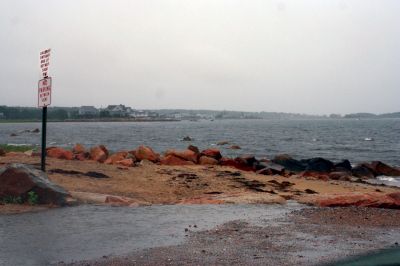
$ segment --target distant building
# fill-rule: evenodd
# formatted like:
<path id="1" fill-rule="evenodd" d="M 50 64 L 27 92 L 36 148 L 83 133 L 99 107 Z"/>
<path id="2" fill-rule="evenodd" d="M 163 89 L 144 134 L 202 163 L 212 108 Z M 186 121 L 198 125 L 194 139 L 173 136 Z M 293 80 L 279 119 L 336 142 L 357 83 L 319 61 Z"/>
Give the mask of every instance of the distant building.
<path id="1" fill-rule="evenodd" d="M 108 105 L 106 109 L 105 107 L 105 111 L 107 111 L 110 115 L 111 116 L 119 116 L 119 117 L 123 116 L 127 116 L 129 113 L 129 109 L 131 108 L 127 108 L 125 105 L 119 104 L 121 105 Z"/>
<path id="2" fill-rule="evenodd" d="M 130 117 L 139 118 L 144 118 L 149 116 L 148 112 L 147 111 L 139 110 L 132 110 L 129 115 Z"/>
<path id="3" fill-rule="evenodd" d="M 99 114 L 99 110 L 97 109 L 93 106 L 82 106 L 80 107 L 78 112 L 79 116 L 95 116 Z"/>
<path id="4" fill-rule="evenodd" d="M 331 114 L 330 113 L 329 118 L 338 119 L 343 117 L 339 114 Z"/>

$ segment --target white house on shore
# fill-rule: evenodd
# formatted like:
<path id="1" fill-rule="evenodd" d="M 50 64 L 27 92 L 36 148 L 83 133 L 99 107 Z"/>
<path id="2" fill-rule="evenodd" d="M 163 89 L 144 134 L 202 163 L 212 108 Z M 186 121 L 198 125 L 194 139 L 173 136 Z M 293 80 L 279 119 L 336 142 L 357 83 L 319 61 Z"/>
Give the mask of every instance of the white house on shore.
<path id="1" fill-rule="evenodd" d="M 99 110 L 97 109 L 93 106 L 81 106 L 78 111 L 78 114 L 81 116 L 95 116 L 99 114 Z"/>

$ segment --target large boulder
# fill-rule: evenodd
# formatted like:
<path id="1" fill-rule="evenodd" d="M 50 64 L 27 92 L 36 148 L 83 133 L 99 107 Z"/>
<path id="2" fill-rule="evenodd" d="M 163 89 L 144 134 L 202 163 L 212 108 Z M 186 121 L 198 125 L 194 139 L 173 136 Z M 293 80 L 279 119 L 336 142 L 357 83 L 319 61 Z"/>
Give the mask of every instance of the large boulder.
<path id="1" fill-rule="evenodd" d="M 79 144 L 75 144 L 72 150 L 72 151 L 74 154 L 85 153 L 86 151 L 85 147 L 83 145 L 78 143 Z"/>
<path id="2" fill-rule="evenodd" d="M 75 155 L 71 152 L 73 151 L 66 150 L 58 147 L 50 147 L 46 149 L 47 156 L 53 158 L 71 160 L 73 160 L 74 156 Z"/>
<path id="3" fill-rule="evenodd" d="M 93 147 L 90 150 L 90 159 L 101 163 L 105 162 L 108 157 L 108 151 L 105 146 L 101 145 Z"/>
<path id="4" fill-rule="evenodd" d="M 61 187 L 52 183 L 44 172 L 35 169 L 29 166 L 21 164 L 12 164 L 0 169 L 0 198 L 11 197 L 20 197 L 24 200 L 28 200 L 28 193 L 32 191 L 35 192 L 38 197 L 38 204 L 47 204 L 66 205 L 69 194 Z"/>
<path id="5" fill-rule="evenodd" d="M 369 179 L 374 178 L 374 173 L 368 168 L 361 165 L 359 165 L 354 167 L 353 167 L 351 172 L 353 176 L 359 177 L 360 178 Z"/>
<path id="6" fill-rule="evenodd" d="M 187 149 L 192 151 L 196 153 L 196 154 L 200 154 L 200 152 L 197 146 L 191 145 L 190 144 L 187 148 Z"/>
<path id="7" fill-rule="evenodd" d="M 179 150 L 169 150 L 165 152 L 165 156 L 172 155 L 176 157 L 178 157 L 184 160 L 194 162 L 192 163 L 197 163 L 198 161 L 198 154 L 191 150 L 187 149 L 188 150 L 177 151 Z"/>
<path id="8" fill-rule="evenodd" d="M 131 158 L 126 158 L 128 159 L 124 159 L 116 162 L 116 164 L 121 165 L 127 167 L 133 167 L 135 164 L 134 160 Z"/>
<path id="9" fill-rule="evenodd" d="M 240 158 L 230 159 L 232 158 L 221 158 L 220 163 L 221 165 L 226 166 L 233 167 L 240 170 L 247 171 L 252 171 L 254 170 L 253 166 L 249 166 L 247 163 L 247 162 Z"/>
<path id="10" fill-rule="evenodd" d="M 278 155 L 271 161 L 277 164 L 282 165 L 286 169 L 292 172 L 300 172 L 305 170 L 306 169 L 306 165 L 303 163 L 299 161 L 294 159 L 291 156 L 284 154 L 280 155 Z"/>
<path id="11" fill-rule="evenodd" d="M 276 164 L 272 162 L 262 161 L 260 161 L 257 166 L 257 172 L 258 174 L 269 175 L 273 175 L 277 174 L 279 175 L 283 175 L 284 173 L 285 168 L 283 166 Z"/>
<path id="12" fill-rule="evenodd" d="M 336 180 L 346 181 L 350 181 L 352 177 L 350 172 L 346 171 L 335 171 L 330 173 L 329 174 L 329 179 Z"/>
<path id="13" fill-rule="evenodd" d="M 84 161 L 90 158 L 90 153 L 88 152 L 82 152 L 84 153 L 79 153 L 74 155 L 74 158 L 75 160 Z"/>
<path id="14" fill-rule="evenodd" d="M 160 161 L 162 165 L 195 165 L 195 163 L 194 162 L 185 160 L 181 158 L 177 157 L 173 155 L 169 155 L 164 157 Z"/>
<path id="15" fill-rule="evenodd" d="M 374 161 L 370 163 L 364 163 L 361 165 L 367 168 L 376 176 L 384 175 L 385 176 L 400 176 L 400 169 L 395 168 L 383 163 L 379 161 Z"/>
<path id="16" fill-rule="evenodd" d="M 144 145 L 140 146 L 134 151 L 135 158 L 140 161 L 145 159 L 154 162 L 158 162 L 160 159 L 160 155 L 153 151 L 153 149 L 147 146 L 142 146 Z"/>
<path id="17" fill-rule="evenodd" d="M 119 161 L 123 160 L 128 156 L 128 152 L 124 151 L 120 151 L 120 152 L 115 153 L 109 156 L 104 162 L 106 164 L 115 164 Z"/>
<path id="18" fill-rule="evenodd" d="M 318 158 L 314 158 L 300 161 L 305 164 L 306 164 L 306 171 L 311 171 L 327 173 L 331 171 L 334 167 L 334 164 L 330 161 L 323 158 L 317 157 Z"/>
<path id="19" fill-rule="evenodd" d="M 201 156 L 199 160 L 199 164 L 202 165 L 217 165 L 219 162 L 215 159 L 211 157 L 205 156 Z"/>
<path id="20" fill-rule="evenodd" d="M 351 164 L 349 160 L 346 159 L 342 161 L 338 163 L 337 163 L 334 165 L 335 171 L 351 171 L 352 169 L 352 168 Z"/>
<path id="21" fill-rule="evenodd" d="M 210 148 L 212 149 L 207 149 L 202 151 L 201 154 L 201 156 L 207 156 L 213 158 L 217 160 L 219 160 L 223 157 L 222 156 L 220 152 L 220 150 L 216 149 L 214 149 Z"/>
<path id="22" fill-rule="evenodd" d="M 249 166 L 254 168 L 255 169 L 259 163 L 259 161 L 254 157 L 256 156 L 250 155 L 246 155 L 244 156 L 238 157 L 238 160 L 242 161 Z"/>

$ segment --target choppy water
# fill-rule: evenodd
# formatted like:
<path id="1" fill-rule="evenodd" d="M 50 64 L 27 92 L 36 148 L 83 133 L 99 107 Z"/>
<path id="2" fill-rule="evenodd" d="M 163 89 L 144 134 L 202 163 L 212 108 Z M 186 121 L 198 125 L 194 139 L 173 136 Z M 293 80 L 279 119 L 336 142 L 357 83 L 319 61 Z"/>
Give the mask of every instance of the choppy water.
<path id="1" fill-rule="evenodd" d="M 400 166 L 400 119 L 367 119 L 363 120 L 343 119 L 328 119 L 324 120 L 224 120 L 192 122 L 187 121 L 175 122 L 141 122 L 76 123 L 48 123 L 48 145 L 70 147 L 75 143 L 81 143 L 88 146 L 103 144 L 112 150 L 132 149 L 142 144 L 149 145 L 159 152 L 172 148 L 184 148 L 189 144 L 195 145 L 202 149 L 213 146 L 219 141 L 226 140 L 241 146 L 243 150 L 231 150 L 226 148 L 230 145 L 220 147 L 224 155 L 233 156 L 244 154 L 253 154 L 259 157 L 271 157 L 277 154 L 286 153 L 298 158 L 322 157 L 336 161 L 343 159 L 348 159 L 353 163 L 364 161 L 380 160 L 393 165 Z M 10 134 L 26 129 L 40 128 L 40 123 L 25 123 L 21 124 L 0 124 L 0 143 L 32 144 L 39 145 L 40 141 L 40 134 L 23 133 L 16 137 L 11 137 Z M 182 137 L 189 135 L 196 140 L 190 142 L 181 142 Z"/>

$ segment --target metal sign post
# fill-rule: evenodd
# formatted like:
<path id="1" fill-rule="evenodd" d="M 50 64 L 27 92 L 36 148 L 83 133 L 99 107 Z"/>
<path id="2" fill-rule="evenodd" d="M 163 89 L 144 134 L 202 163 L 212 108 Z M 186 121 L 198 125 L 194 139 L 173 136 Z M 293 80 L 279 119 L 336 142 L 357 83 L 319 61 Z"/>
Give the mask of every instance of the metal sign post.
<path id="1" fill-rule="evenodd" d="M 42 109 L 42 129 L 41 152 L 41 170 L 45 172 L 46 156 L 46 148 L 47 114 L 47 108 L 51 103 L 51 97 L 52 81 L 51 77 L 48 77 L 48 67 L 50 63 L 49 58 L 50 60 L 50 48 L 40 52 L 40 65 L 42 72 L 43 79 L 39 80 L 38 87 L 38 107 Z"/>
<path id="2" fill-rule="evenodd" d="M 41 150 L 41 169 L 44 173 L 45 172 L 46 156 L 46 141 L 47 117 L 47 106 L 42 108 L 42 131 Z"/>

